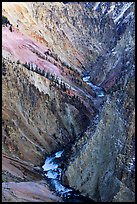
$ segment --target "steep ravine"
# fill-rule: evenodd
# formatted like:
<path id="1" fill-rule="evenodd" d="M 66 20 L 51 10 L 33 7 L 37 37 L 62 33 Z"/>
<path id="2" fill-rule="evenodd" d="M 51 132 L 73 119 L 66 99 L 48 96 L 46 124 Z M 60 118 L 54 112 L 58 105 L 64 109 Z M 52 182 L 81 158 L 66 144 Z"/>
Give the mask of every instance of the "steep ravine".
<path id="1" fill-rule="evenodd" d="M 43 182 L 35 180 L 42 172 L 40 166 L 41 163 L 43 163 L 45 156 L 62 148 L 69 144 L 74 143 L 75 139 L 80 137 L 87 127 L 89 123 L 89 114 L 91 118 L 91 113 L 84 104 L 79 101 L 79 98 L 67 95 L 60 87 L 51 86 L 50 80 L 43 76 L 27 69 L 23 64 L 19 64 L 3 58 L 3 119 L 3 146 L 3 152 L 6 156 L 9 155 L 9 161 L 15 158 L 17 161 L 16 169 L 14 166 L 14 162 L 10 165 L 6 164 L 3 170 L 3 200 L 7 200 L 9 195 L 9 199 L 14 200 L 14 198 L 11 199 L 10 191 L 13 190 L 19 200 L 21 199 L 16 189 L 16 184 L 10 182 L 17 182 L 19 180 L 21 192 L 23 189 L 23 182 L 27 182 L 26 184 L 29 188 L 30 183 L 28 182 L 33 181 L 36 186 L 41 184 L 43 189 Z M 18 170 L 25 160 L 30 166 L 31 170 L 23 170 L 23 173 L 19 172 Z M 25 194 L 22 200 L 31 200 L 31 197 L 27 198 L 26 198 Z M 35 171 L 34 177 L 29 175 L 31 171 Z M 82 106 L 83 111 L 79 111 L 79 107 Z M 47 115 L 45 120 L 43 120 L 44 116 L 42 115 Z M 9 194 L 4 190 L 9 189 Z M 95 108 L 92 111 L 94 116 Z M 41 174 L 40 178 L 45 179 Z M 6 189 L 6 182 L 9 187 Z M 68 112 L 69 114 L 70 120 L 68 120 Z M 15 169 L 15 175 L 12 169 Z M 82 196 L 78 199 L 82 200 Z M 55 200 L 59 198 L 53 197 Z M 38 198 L 40 194 L 37 195 Z"/>
<path id="2" fill-rule="evenodd" d="M 45 173 L 44 173 L 49 184 L 56 193 L 63 198 L 65 202 L 94 202 L 94 200 L 90 199 L 87 198 L 87 197 L 80 195 L 80 191 L 79 193 L 77 189 L 77 191 L 73 189 L 68 186 L 67 187 L 63 185 L 62 184 L 63 170 L 64 170 L 62 166 L 64 166 L 65 159 L 68 157 L 64 156 L 68 153 L 68 148 L 67 148 L 55 153 L 49 157 L 47 157 L 43 166 L 42 167 Z M 89 81 L 90 76 L 87 75 L 82 77 L 83 81 L 85 81 L 88 85 L 92 87 L 95 93 L 96 97 L 104 97 L 105 95 L 105 93 L 102 88 L 94 85 Z M 69 147 L 72 148 L 72 145 Z M 96 116 L 95 117 L 96 119 Z"/>
<path id="3" fill-rule="evenodd" d="M 90 201 L 95 202 L 135 202 L 135 52 L 135 2 L 3 2 L 2 15 L 7 17 L 12 26 L 3 23 L 2 28 L 2 183 L 2 196 L 3 202 L 63 202 L 67 201 L 74 202 Z"/>
<path id="4" fill-rule="evenodd" d="M 46 158 L 44 165 L 42 167 L 44 171 L 45 179 L 47 180 L 48 184 L 52 190 L 54 190 L 56 194 L 62 198 L 64 202 L 94 202 L 94 200 L 93 200 L 81 195 L 79 191 L 74 189 L 62 184 L 62 175 L 63 169 L 62 167 L 64 162 L 66 151 L 65 149 L 62 150 L 57 152 L 53 154 Z"/>
<path id="5" fill-rule="evenodd" d="M 85 130 L 90 121 L 89 118 L 90 112 L 84 104 L 80 103 L 79 99 L 72 96 L 67 95 L 64 91 L 57 87 L 53 85 L 51 86 L 50 80 L 32 71 L 27 70 L 23 65 L 19 65 L 10 61 L 3 59 L 3 63 L 7 74 L 3 78 L 3 129 L 4 133 L 3 142 L 3 150 L 19 156 L 23 159 L 33 162 L 37 165 L 41 163 L 41 160 L 38 159 L 46 153 L 49 153 L 55 151 L 61 147 L 63 147 L 68 143 L 74 142 L 75 138 L 80 136 Z M 11 140 L 14 141 L 15 147 L 10 147 Z M 30 150 L 31 149 L 29 157 L 26 148 L 26 144 Z M 78 110 L 80 106 L 84 107 L 82 111 Z M 10 122 L 10 115 L 14 116 Z M 12 75 L 12 69 L 14 69 L 14 73 Z M 93 108 L 93 117 L 95 114 Z M 70 118 L 68 121 L 68 116 Z"/>

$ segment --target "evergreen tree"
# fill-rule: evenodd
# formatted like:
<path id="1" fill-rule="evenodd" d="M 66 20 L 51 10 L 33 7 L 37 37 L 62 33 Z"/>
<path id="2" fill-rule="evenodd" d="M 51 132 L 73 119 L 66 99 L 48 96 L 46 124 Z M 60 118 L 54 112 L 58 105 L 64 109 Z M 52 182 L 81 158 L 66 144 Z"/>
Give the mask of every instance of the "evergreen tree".
<path id="1" fill-rule="evenodd" d="M 49 72 L 46 73 L 46 78 L 49 79 Z"/>
<path id="2" fill-rule="evenodd" d="M 12 33 L 13 29 L 12 31 L 12 26 L 11 24 L 9 29 Z"/>
<path id="3" fill-rule="evenodd" d="M 36 73 L 38 73 L 38 68 L 37 64 L 35 69 Z"/>
<path id="4" fill-rule="evenodd" d="M 20 62 L 21 61 L 17 60 L 17 64 L 20 64 Z"/>
<path id="5" fill-rule="evenodd" d="M 64 82 L 62 85 L 62 88 L 65 93 L 66 91 L 66 86 Z"/>
<path id="6" fill-rule="evenodd" d="M 42 72 L 42 76 L 45 76 L 45 72 L 43 68 Z"/>
<path id="7" fill-rule="evenodd" d="M 2 24 L 6 24 L 6 27 L 8 23 L 10 26 L 10 23 L 8 19 L 6 18 L 8 17 L 2 16 Z"/>

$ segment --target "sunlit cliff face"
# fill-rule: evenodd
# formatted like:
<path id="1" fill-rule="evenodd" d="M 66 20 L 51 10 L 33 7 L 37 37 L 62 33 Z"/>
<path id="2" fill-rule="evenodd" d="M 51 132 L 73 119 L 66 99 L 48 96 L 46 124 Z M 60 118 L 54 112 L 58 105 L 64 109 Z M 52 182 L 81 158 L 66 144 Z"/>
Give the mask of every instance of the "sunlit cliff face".
<path id="1" fill-rule="evenodd" d="M 2 161 L 3 185 L 3 201 L 19 201 L 23 202 L 36 201 L 50 202 L 57 201 L 62 202 L 61 198 L 52 193 L 43 176 L 41 167 L 46 157 L 55 152 L 66 149 L 66 154 L 62 178 L 62 182 L 79 191 L 83 195 L 96 201 L 107 202 L 125 202 L 134 201 L 135 183 L 135 150 L 135 94 L 135 57 L 134 53 L 135 43 L 135 19 L 134 2 L 20 2 L 2 2 L 2 16 L 6 17 L 11 24 L 2 24 L 2 142 L 2 147 L 3 157 Z M 34 188 L 30 189 L 33 184 Z M 15 198 L 12 193 L 14 191 Z"/>

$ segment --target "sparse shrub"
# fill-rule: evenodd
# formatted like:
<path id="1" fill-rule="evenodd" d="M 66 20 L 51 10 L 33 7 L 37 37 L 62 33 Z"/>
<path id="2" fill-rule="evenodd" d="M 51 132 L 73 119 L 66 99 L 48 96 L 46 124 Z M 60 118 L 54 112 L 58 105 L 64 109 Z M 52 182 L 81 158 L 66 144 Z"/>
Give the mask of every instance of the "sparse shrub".
<path id="1" fill-rule="evenodd" d="M 65 83 L 62 83 L 61 81 L 61 87 L 64 92 L 66 92 L 66 87 Z"/>
<path id="2" fill-rule="evenodd" d="M 11 24 L 9 29 L 12 33 L 12 26 Z"/>
<path id="3" fill-rule="evenodd" d="M 49 72 L 46 73 L 46 78 L 49 79 Z"/>
<path id="4" fill-rule="evenodd" d="M 42 76 L 45 76 L 45 72 L 43 68 L 42 72 Z"/>
<path id="5" fill-rule="evenodd" d="M 7 17 L 3 16 L 2 17 L 2 24 L 6 24 L 7 27 L 7 24 L 11 25 Z"/>
<path id="6" fill-rule="evenodd" d="M 21 61 L 17 60 L 17 64 L 20 64 L 20 62 Z"/>
<path id="7" fill-rule="evenodd" d="M 62 66 L 66 66 L 68 65 L 64 62 L 62 62 Z"/>
<path id="8" fill-rule="evenodd" d="M 27 65 L 27 61 L 24 65 L 24 62 L 22 65 L 28 69 L 30 69 L 30 65 L 28 63 Z"/>

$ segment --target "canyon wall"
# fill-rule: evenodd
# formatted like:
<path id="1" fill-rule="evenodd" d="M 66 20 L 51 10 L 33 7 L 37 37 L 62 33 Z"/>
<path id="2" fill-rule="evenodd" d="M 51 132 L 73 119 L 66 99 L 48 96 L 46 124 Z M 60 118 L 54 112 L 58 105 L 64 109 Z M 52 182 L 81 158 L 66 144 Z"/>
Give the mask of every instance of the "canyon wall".
<path id="1" fill-rule="evenodd" d="M 4 157 L 3 161 L 8 157 L 13 158 L 22 163 L 27 162 L 33 170 L 43 163 L 46 155 L 66 147 L 70 145 L 69 154 L 66 161 L 63 178 L 63 182 L 68 185 L 79 191 L 84 195 L 96 201 L 109 202 L 115 202 L 119 201 L 134 202 L 135 184 L 135 104 L 135 56 L 134 52 L 135 42 L 135 29 L 134 2 L 24 2 L 3 2 L 2 15 L 7 17 L 12 26 L 12 32 L 9 26 L 3 25 L 2 30 L 2 103 L 2 149 Z M 39 177 L 39 173 L 30 178 L 30 170 L 24 175 L 20 176 L 19 169 L 23 169 L 19 165 L 7 166 L 3 163 L 3 181 L 20 181 L 19 177 L 22 177 L 21 181 L 35 181 L 38 175 L 38 182 L 34 184 L 37 186 L 42 185 L 41 181 L 43 177 Z M 92 88 L 82 81 L 82 77 L 85 72 L 89 73 L 91 82 L 101 87 L 105 92 L 105 97 L 98 97 Z M 11 168 L 16 167 L 16 179 Z M 16 186 L 9 184 L 14 190 L 16 193 Z M 3 189 L 5 201 L 8 196 Z M 54 197 L 55 201 L 59 199 Z"/>
<path id="2" fill-rule="evenodd" d="M 135 151 L 134 153 L 135 145 L 135 70 L 134 35 L 134 20 L 131 19 L 128 21 L 126 14 L 120 21 L 118 25 L 116 24 L 115 26 L 117 30 L 121 28 L 119 35 L 115 35 L 117 41 L 112 50 L 109 50 L 107 54 L 100 56 L 92 66 L 91 76 L 91 80 L 102 85 L 108 94 L 107 99 L 99 113 L 99 121 L 94 132 L 89 130 L 87 142 L 83 142 L 83 138 L 75 144 L 75 148 L 73 147 L 72 153 L 69 164 L 65 173 L 64 180 L 73 187 L 80 190 L 83 194 L 97 201 L 110 202 L 134 202 L 135 198 Z M 82 149 L 78 154 L 77 146 Z M 131 9 L 127 15 L 127 16 L 132 15 Z M 125 28 L 121 27 L 126 23 Z M 87 138 L 87 135 L 82 136 Z"/>
<path id="3" fill-rule="evenodd" d="M 64 147 L 67 144 L 71 143 L 75 138 L 80 136 L 85 130 L 90 121 L 87 108 L 81 103 L 80 103 L 79 99 L 68 95 L 62 90 L 58 87 L 50 83 L 50 80 L 32 71 L 27 70 L 22 64 L 17 64 L 3 59 L 3 62 L 5 70 L 3 78 L 2 96 L 3 108 L 3 116 L 2 120 L 3 128 L 3 152 L 4 152 L 18 156 L 22 159 L 30 162 L 36 165 L 40 165 L 43 161 L 46 154 L 50 153 Z M 82 107 L 82 110 L 79 108 Z"/>

